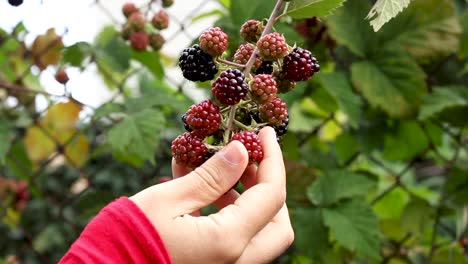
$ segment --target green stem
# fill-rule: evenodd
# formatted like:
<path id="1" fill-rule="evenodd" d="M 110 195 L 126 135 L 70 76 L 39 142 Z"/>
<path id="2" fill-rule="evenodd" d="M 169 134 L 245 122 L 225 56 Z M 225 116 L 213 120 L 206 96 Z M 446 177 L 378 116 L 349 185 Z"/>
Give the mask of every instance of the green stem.
<path id="1" fill-rule="evenodd" d="M 218 57 L 216 60 L 218 62 L 226 65 L 231 66 L 242 69 L 246 67 L 245 66 L 244 64 L 241 64 L 229 61 Z"/>

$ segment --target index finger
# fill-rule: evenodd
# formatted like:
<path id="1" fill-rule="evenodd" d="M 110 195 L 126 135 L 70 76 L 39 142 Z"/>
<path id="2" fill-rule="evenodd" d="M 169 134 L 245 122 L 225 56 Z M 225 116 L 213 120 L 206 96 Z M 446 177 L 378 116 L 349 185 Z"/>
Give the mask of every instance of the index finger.
<path id="1" fill-rule="evenodd" d="M 272 127 L 262 129 L 259 135 L 264 153 L 264 158 L 260 163 L 257 172 L 258 183 L 247 190 L 237 199 L 235 203 L 224 208 L 215 217 L 221 217 L 227 226 L 224 228 L 231 228 L 237 231 L 238 234 L 245 235 L 250 239 L 267 225 L 279 211 L 285 202 L 286 194 L 285 177 L 286 177 L 284 164 L 281 150 L 276 140 L 276 135 Z"/>

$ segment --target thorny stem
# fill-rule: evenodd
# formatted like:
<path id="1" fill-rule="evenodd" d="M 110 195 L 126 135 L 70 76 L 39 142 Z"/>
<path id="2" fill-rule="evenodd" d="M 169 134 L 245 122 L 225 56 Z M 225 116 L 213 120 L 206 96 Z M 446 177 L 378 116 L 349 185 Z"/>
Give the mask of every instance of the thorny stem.
<path id="1" fill-rule="evenodd" d="M 271 29 L 280 10 L 284 0 L 278 0 L 273 10 L 263 31 L 261 37 L 262 37 L 270 33 Z M 230 112 L 228 118 L 227 124 L 227 128 L 224 135 L 224 143 L 227 143 L 229 136 L 230 132 L 234 130 L 235 126 L 235 114 L 237 105 L 232 105 L 230 108 Z M 258 53 L 258 49 L 256 46 L 246 65 L 243 72 L 245 76 L 250 76 L 250 72 L 255 61 L 255 59 Z"/>

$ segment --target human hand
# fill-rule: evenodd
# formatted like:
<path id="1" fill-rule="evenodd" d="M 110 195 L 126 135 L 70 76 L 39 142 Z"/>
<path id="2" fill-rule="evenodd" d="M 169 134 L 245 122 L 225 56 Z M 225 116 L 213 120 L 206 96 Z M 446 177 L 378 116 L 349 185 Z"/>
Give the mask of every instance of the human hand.
<path id="1" fill-rule="evenodd" d="M 285 170 L 281 151 L 272 128 L 268 127 L 261 130 L 259 134 L 265 156 L 259 166 L 248 164 L 248 155 L 244 146 L 239 141 L 234 141 L 220 151 L 198 168 L 192 171 L 173 162 L 173 174 L 174 180 L 148 188 L 130 198 L 137 204 L 155 226 L 163 240 L 174 263 L 267 263 L 277 257 L 292 243 L 294 236 L 285 202 L 286 195 L 285 180 Z M 213 203 L 219 208 L 219 212 L 208 216 L 200 216 L 200 208 Z M 231 188 L 239 179 L 247 189 L 241 195 Z"/>

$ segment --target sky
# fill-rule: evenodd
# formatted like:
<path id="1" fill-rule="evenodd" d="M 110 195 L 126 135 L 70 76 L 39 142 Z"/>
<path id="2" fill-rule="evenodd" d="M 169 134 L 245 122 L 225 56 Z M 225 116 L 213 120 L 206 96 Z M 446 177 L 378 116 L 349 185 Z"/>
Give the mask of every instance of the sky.
<path id="1" fill-rule="evenodd" d="M 0 28 L 9 31 L 21 20 L 30 32 L 26 39 L 27 44 L 32 43 L 37 35 L 43 34 L 52 26 L 60 36 L 64 34 L 63 41 L 66 46 L 82 41 L 91 42 L 103 26 L 116 22 L 122 24 L 125 20 L 121 12 L 122 5 L 128 1 L 124 0 L 101 0 L 97 5 L 95 0 L 25 0 L 20 7 L 11 7 L 6 0 L 0 0 Z M 92 66 L 81 72 L 76 69 L 67 70 L 70 80 L 67 86 L 77 100 L 94 107 L 98 106 L 110 98 L 112 94 L 98 76 L 96 72 L 96 68 Z M 189 5 L 187 0 L 175 0 L 173 5 L 167 10 L 171 17 L 170 21 L 179 20 L 191 15 L 193 10 L 201 6 L 199 13 L 210 11 L 220 7 L 216 1 L 196 0 L 191 0 Z M 181 51 L 190 44 L 191 38 L 183 34 L 178 34 L 177 37 L 171 39 L 162 49 L 162 53 L 172 57 L 178 57 Z M 50 67 L 40 74 L 41 83 L 49 93 L 61 94 L 64 88 L 54 80 L 55 70 Z M 196 36 L 213 24 L 215 18 L 207 18 L 190 25 L 186 30 L 192 36 Z M 168 29 L 161 31 L 166 38 L 172 37 L 179 28 L 178 23 L 170 23 Z M 167 74 L 176 80 L 181 80 L 181 71 L 175 68 L 167 70 Z M 204 96 L 198 92 L 188 83 L 188 90 L 192 97 Z M 138 6 L 145 5 L 148 1 L 137 0 L 133 1 Z"/>

